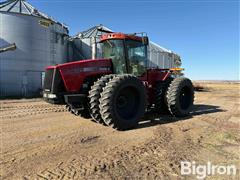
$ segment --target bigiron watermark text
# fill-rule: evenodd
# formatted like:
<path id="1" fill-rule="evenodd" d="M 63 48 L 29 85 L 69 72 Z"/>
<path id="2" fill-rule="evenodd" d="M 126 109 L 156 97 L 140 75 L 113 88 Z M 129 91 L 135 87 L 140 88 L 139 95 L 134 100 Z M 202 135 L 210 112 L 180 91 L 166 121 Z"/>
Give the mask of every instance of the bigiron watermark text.
<path id="1" fill-rule="evenodd" d="M 181 164 L 181 175 L 196 175 L 196 178 L 199 179 L 203 179 L 207 177 L 207 176 L 222 175 L 227 175 L 232 176 L 236 175 L 237 171 L 237 169 L 235 165 L 219 165 L 213 164 L 210 162 L 205 163 L 207 164 L 198 164 L 194 161 L 191 162 L 187 161 L 182 161 Z"/>

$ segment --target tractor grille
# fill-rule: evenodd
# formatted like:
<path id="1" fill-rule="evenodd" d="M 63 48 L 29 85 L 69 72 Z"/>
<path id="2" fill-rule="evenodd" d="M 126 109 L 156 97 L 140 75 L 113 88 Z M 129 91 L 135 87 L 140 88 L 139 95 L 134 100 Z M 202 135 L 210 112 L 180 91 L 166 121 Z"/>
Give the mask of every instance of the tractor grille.
<path id="1" fill-rule="evenodd" d="M 53 89 L 51 89 L 51 92 L 54 93 L 60 93 L 65 92 L 65 88 L 60 72 L 57 68 L 55 71 L 57 72 L 54 73 L 53 82 Z"/>
<path id="2" fill-rule="evenodd" d="M 43 87 L 44 91 L 51 91 L 53 77 L 54 71 L 54 69 L 47 69 L 45 75 Z"/>
<path id="3" fill-rule="evenodd" d="M 57 93 L 61 93 L 65 92 L 65 87 L 60 73 L 58 69 L 47 69 L 45 75 L 43 89 L 46 92 Z"/>

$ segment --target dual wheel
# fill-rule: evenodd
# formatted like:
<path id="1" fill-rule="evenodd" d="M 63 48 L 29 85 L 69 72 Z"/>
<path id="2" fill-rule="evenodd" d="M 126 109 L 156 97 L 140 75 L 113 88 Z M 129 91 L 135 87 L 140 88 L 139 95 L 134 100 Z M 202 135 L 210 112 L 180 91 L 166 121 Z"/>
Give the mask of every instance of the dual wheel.
<path id="1" fill-rule="evenodd" d="M 132 75 L 108 75 L 104 76 L 94 83 L 89 93 L 89 97 L 90 113 L 94 121 L 110 126 L 116 129 L 122 130 L 129 129 L 135 127 L 138 123 L 139 119 L 143 116 L 145 112 L 146 100 L 146 95 L 145 88 L 143 84 L 139 79 Z"/>
<path id="2" fill-rule="evenodd" d="M 174 116 L 177 117 L 183 117 L 189 115 L 190 111 L 192 110 L 194 99 L 194 89 L 192 83 L 190 79 L 183 77 L 179 77 L 181 78 L 176 78 L 174 79 L 170 78 L 164 82 L 160 82 L 156 84 L 155 89 L 155 103 L 154 103 L 156 111 L 160 113 L 169 113 Z"/>

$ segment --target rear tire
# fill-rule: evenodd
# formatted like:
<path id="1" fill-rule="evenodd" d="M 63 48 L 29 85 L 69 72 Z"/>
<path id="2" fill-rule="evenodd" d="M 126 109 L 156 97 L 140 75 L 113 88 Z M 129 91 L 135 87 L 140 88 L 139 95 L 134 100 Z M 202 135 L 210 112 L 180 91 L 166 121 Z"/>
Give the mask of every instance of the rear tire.
<path id="1" fill-rule="evenodd" d="M 192 109 L 193 105 L 194 97 L 194 89 L 192 83 L 189 79 L 182 77 L 181 78 L 177 78 L 172 81 L 168 88 L 167 93 L 167 98 L 168 108 L 170 112 L 173 116 L 179 117 L 183 117 L 188 115 Z"/>
<path id="2" fill-rule="evenodd" d="M 89 97 L 88 95 L 89 101 L 89 106 L 90 114 L 92 118 L 94 121 L 99 123 L 104 124 L 104 122 L 101 116 L 100 111 L 100 107 L 99 109 L 100 102 L 99 100 L 101 96 L 99 95 L 102 93 L 103 89 L 106 85 L 115 75 L 113 74 L 109 75 L 106 75 L 102 77 L 97 81 L 94 84 L 89 92 Z"/>
<path id="3" fill-rule="evenodd" d="M 104 121 L 106 125 L 111 126 L 119 130 L 124 130 L 129 129 L 135 127 L 140 119 L 145 113 L 146 99 L 146 95 L 145 88 L 143 84 L 139 79 L 132 75 L 118 75 L 111 80 L 106 86 L 101 94 L 100 105 L 100 110 L 101 116 Z"/>
<path id="4" fill-rule="evenodd" d="M 162 82 L 158 82 L 155 86 L 154 90 L 155 96 L 154 95 L 155 99 L 155 103 L 154 101 L 155 112 L 161 114 L 168 114 L 170 113 L 168 109 L 167 100 L 167 90 L 170 84 L 173 79 L 172 78 L 168 78 L 166 81 Z"/>

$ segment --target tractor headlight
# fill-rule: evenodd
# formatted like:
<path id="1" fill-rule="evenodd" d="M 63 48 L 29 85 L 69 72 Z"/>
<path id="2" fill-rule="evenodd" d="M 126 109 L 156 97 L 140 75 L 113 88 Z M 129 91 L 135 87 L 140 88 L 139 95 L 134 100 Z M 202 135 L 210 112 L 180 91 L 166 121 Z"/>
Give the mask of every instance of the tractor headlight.
<path id="1" fill-rule="evenodd" d="M 48 94 L 48 98 L 52 99 L 57 97 L 56 96 L 55 94 L 54 94 Z"/>

